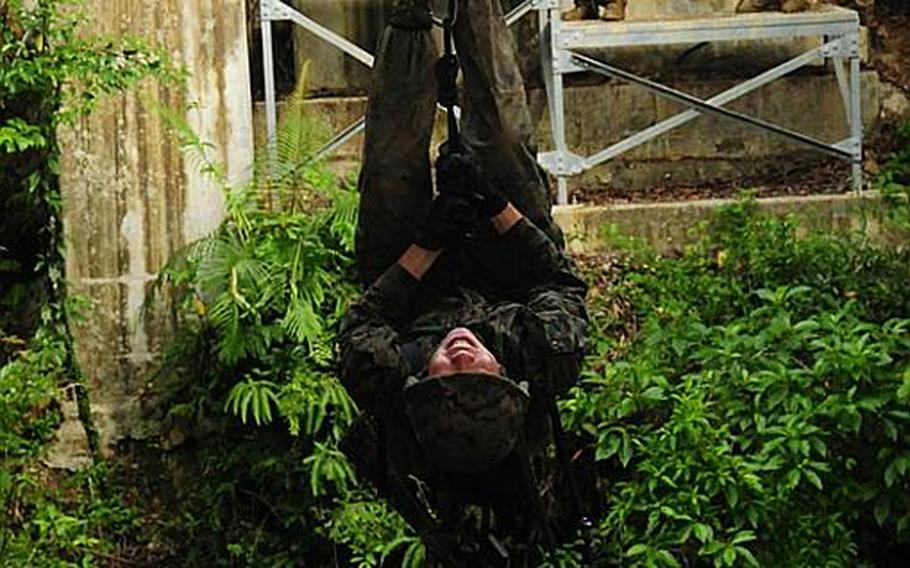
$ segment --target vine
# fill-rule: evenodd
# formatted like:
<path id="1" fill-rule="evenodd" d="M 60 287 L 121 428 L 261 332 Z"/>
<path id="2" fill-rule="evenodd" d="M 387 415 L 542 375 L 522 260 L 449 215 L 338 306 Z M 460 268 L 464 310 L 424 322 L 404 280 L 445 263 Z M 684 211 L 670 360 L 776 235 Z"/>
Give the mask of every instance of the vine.
<path id="1" fill-rule="evenodd" d="M 29 336 L 42 326 L 62 339 L 65 355 L 61 364 L 79 402 L 79 416 L 85 428 L 91 452 L 97 458 L 99 449 L 98 434 L 93 424 L 84 376 L 76 360 L 71 332 L 72 303 L 67 295 L 59 169 L 60 149 L 56 130 L 89 113 L 104 95 L 122 91 L 152 73 L 164 77 L 173 73 L 163 57 L 135 39 L 119 40 L 78 33 L 84 18 L 81 0 L 0 0 L 0 170 L 3 176 L 0 203 L 10 220 L 0 231 L 0 272 L 6 277 L 0 287 L 0 302 L 10 314 L 0 319 L 0 336 L 9 337 L 3 330 L 10 327 L 13 335 Z"/>

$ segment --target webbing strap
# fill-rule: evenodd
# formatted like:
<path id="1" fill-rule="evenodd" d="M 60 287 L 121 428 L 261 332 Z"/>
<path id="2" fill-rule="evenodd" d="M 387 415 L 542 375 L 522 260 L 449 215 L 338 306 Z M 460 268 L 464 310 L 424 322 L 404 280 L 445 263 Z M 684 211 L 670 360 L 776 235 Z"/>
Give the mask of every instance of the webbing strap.
<path id="1" fill-rule="evenodd" d="M 459 15 L 459 0 L 448 0 L 448 12 L 444 19 L 433 19 L 444 31 L 444 53 L 437 62 L 435 70 L 438 84 L 438 104 L 446 109 L 448 134 L 447 148 L 451 152 L 457 152 L 461 150 L 461 140 L 455 110 L 458 103 L 457 80 L 460 67 L 458 58 L 454 51 L 454 27 Z"/>

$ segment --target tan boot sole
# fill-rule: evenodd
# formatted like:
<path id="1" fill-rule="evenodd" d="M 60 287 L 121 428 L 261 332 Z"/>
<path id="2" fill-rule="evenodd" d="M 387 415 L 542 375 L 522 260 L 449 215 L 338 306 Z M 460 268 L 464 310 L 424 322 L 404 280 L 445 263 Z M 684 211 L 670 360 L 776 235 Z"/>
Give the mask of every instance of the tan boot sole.
<path id="1" fill-rule="evenodd" d="M 615 1 L 606 6 L 598 6 L 598 18 L 605 21 L 619 21 L 624 20 L 625 14 L 625 2 Z"/>

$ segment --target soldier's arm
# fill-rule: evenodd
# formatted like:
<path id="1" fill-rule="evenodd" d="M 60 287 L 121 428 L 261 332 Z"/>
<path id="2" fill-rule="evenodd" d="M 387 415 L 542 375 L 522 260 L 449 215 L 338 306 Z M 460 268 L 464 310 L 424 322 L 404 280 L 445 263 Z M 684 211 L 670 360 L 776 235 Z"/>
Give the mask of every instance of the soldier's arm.
<path id="1" fill-rule="evenodd" d="M 342 321 L 339 334 L 342 382 L 359 405 L 367 409 L 385 404 L 390 396 L 396 396 L 413 365 L 402 353 L 398 330 L 406 319 L 408 310 L 417 292 L 420 280 L 431 267 L 439 255 L 439 251 L 431 251 L 412 245 L 364 294 L 349 310 Z"/>
<path id="2" fill-rule="evenodd" d="M 503 265 L 516 280 L 516 285 L 525 291 L 525 305 L 530 317 L 525 318 L 527 347 L 542 367 L 547 369 L 548 388 L 555 392 L 561 392 L 577 378 L 584 353 L 588 317 L 585 305 L 587 286 L 581 277 L 573 260 L 557 248 L 546 235 L 510 205 L 493 219 L 493 223 L 500 235 L 500 241 L 497 246 Z"/>

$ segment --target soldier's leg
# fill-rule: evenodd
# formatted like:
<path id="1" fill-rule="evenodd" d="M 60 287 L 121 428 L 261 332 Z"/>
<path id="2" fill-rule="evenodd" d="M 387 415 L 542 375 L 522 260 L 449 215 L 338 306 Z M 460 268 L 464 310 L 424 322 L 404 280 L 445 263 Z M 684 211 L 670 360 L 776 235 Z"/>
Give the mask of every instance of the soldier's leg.
<path id="1" fill-rule="evenodd" d="M 523 213 L 561 245 L 563 235 L 552 221 L 547 178 L 536 162 L 536 145 L 522 77 L 515 57 L 512 35 L 505 23 L 499 0 L 460 0 L 460 12 L 455 31 L 456 48 L 462 65 L 464 87 L 462 125 L 465 143 L 477 153 L 487 179 L 506 194 Z"/>
<path id="2" fill-rule="evenodd" d="M 358 183 L 361 199 L 356 238 L 356 259 L 361 278 L 366 285 L 370 284 L 394 262 L 411 242 L 416 224 L 424 216 L 432 197 L 432 184 L 428 151 L 435 112 L 436 84 L 433 68 L 437 56 L 432 34 L 427 0 L 398 0 L 389 25 L 381 38 L 374 66 L 372 83 L 366 118 L 366 130 L 361 171 Z"/>

